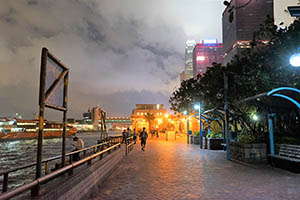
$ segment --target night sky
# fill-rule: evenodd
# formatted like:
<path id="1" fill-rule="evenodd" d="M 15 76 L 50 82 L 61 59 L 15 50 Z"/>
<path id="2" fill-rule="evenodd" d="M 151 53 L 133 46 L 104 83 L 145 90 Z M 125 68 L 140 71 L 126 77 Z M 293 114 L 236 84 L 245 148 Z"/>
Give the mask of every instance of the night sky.
<path id="1" fill-rule="evenodd" d="M 184 50 L 186 40 L 193 39 L 197 41 L 208 38 L 216 38 L 221 42 L 222 32 L 221 17 L 224 9 L 223 0 L 63 0 L 0 0 L 0 116 L 12 117 L 16 113 L 20 113 L 25 119 L 33 118 L 33 114 L 38 112 L 38 98 L 41 48 L 46 47 L 70 69 L 69 98 L 69 108 L 68 117 L 81 118 L 83 112 L 90 107 L 98 105 L 106 110 L 109 116 L 129 116 L 136 103 L 163 103 L 168 108 L 168 101 L 173 89 L 180 87 L 179 75 L 184 66 Z M 57 113 L 46 109 L 47 118 L 57 118 Z"/>

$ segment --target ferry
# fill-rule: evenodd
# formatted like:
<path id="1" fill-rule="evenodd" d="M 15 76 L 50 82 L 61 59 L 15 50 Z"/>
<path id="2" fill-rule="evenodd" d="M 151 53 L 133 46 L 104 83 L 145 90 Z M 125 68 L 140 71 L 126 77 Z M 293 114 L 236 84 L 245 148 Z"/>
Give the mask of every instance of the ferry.
<path id="1" fill-rule="evenodd" d="M 20 119 L 12 118 L 14 119 L 4 118 L 0 118 L 0 140 L 21 139 L 28 139 L 37 138 L 39 129 L 38 124 L 38 120 L 28 120 Z M 63 127 L 62 123 L 54 122 L 45 120 L 44 123 L 44 132 L 43 137 L 46 138 L 51 138 L 62 137 L 62 133 Z M 67 136 L 74 135 L 77 133 L 77 129 L 69 125 L 67 127 Z"/>

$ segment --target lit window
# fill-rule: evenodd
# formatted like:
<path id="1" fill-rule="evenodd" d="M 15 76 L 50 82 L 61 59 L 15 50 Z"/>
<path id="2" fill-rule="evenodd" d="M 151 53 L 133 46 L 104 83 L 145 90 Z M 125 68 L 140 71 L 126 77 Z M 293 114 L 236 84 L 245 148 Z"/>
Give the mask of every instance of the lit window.
<path id="1" fill-rule="evenodd" d="M 137 115 L 140 115 L 139 111 L 138 113 L 137 111 Z"/>
<path id="2" fill-rule="evenodd" d="M 141 113 L 142 116 L 144 113 Z"/>
<path id="3" fill-rule="evenodd" d="M 205 56 L 197 56 L 196 59 L 196 61 L 204 61 L 205 60 Z"/>

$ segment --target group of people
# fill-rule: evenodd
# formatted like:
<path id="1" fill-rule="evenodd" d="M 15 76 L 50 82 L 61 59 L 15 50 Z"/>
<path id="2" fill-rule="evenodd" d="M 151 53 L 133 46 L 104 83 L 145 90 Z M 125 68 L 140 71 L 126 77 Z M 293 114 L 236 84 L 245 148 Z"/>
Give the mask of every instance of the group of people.
<path id="1" fill-rule="evenodd" d="M 133 136 L 133 139 L 136 145 L 137 136 L 136 129 L 133 129 L 133 133 L 131 133 L 131 131 L 128 127 L 126 131 L 126 129 L 123 130 L 122 135 L 123 139 L 122 137 L 122 143 L 126 143 L 126 139 L 131 136 Z M 141 147 L 142 151 L 145 151 L 146 142 L 148 138 L 148 132 L 147 134 L 146 129 L 144 126 L 143 129 L 140 133 L 139 136 L 141 143 Z"/>
<path id="2" fill-rule="evenodd" d="M 122 143 L 126 143 L 127 138 L 131 136 L 133 136 L 133 139 L 136 145 L 137 136 L 136 129 L 133 129 L 133 133 L 128 127 L 127 130 L 125 128 L 122 133 L 123 138 L 122 139 Z M 139 138 L 141 142 L 141 150 L 144 151 L 145 151 L 146 142 L 148 138 L 148 132 L 147 134 L 146 129 L 145 126 L 141 132 L 140 131 Z M 73 152 L 84 148 L 84 141 L 80 138 L 76 136 L 73 139 L 74 143 L 71 145 L 75 147 L 74 148 Z M 73 155 L 73 161 L 77 161 L 80 160 L 79 152 L 78 152 Z"/>
<path id="3" fill-rule="evenodd" d="M 133 129 L 133 132 L 131 132 L 130 128 L 127 128 L 127 130 L 125 129 L 123 130 L 122 135 L 122 143 L 126 143 L 126 139 L 129 137 L 133 136 L 133 140 L 135 141 L 136 144 L 137 133 L 136 135 L 136 129 Z"/>

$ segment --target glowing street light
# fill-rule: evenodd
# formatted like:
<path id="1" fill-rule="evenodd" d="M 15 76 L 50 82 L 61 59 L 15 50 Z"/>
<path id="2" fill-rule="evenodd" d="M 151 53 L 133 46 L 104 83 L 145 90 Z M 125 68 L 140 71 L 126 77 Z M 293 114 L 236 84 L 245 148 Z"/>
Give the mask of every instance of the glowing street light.
<path id="1" fill-rule="evenodd" d="M 290 64 L 294 67 L 300 67 L 300 48 L 298 48 L 297 53 L 292 55 L 289 60 Z"/>
<path id="2" fill-rule="evenodd" d="M 194 106 L 194 107 L 197 111 L 198 109 L 199 117 L 199 127 L 200 129 L 199 128 L 200 132 L 200 148 L 202 149 L 203 146 L 202 141 L 202 135 L 201 120 L 201 104 L 200 103 L 195 105 Z"/>
<path id="3" fill-rule="evenodd" d="M 254 121 L 258 121 L 259 119 L 258 115 L 254 114 L 253 113 L 252 118 Z"/>

